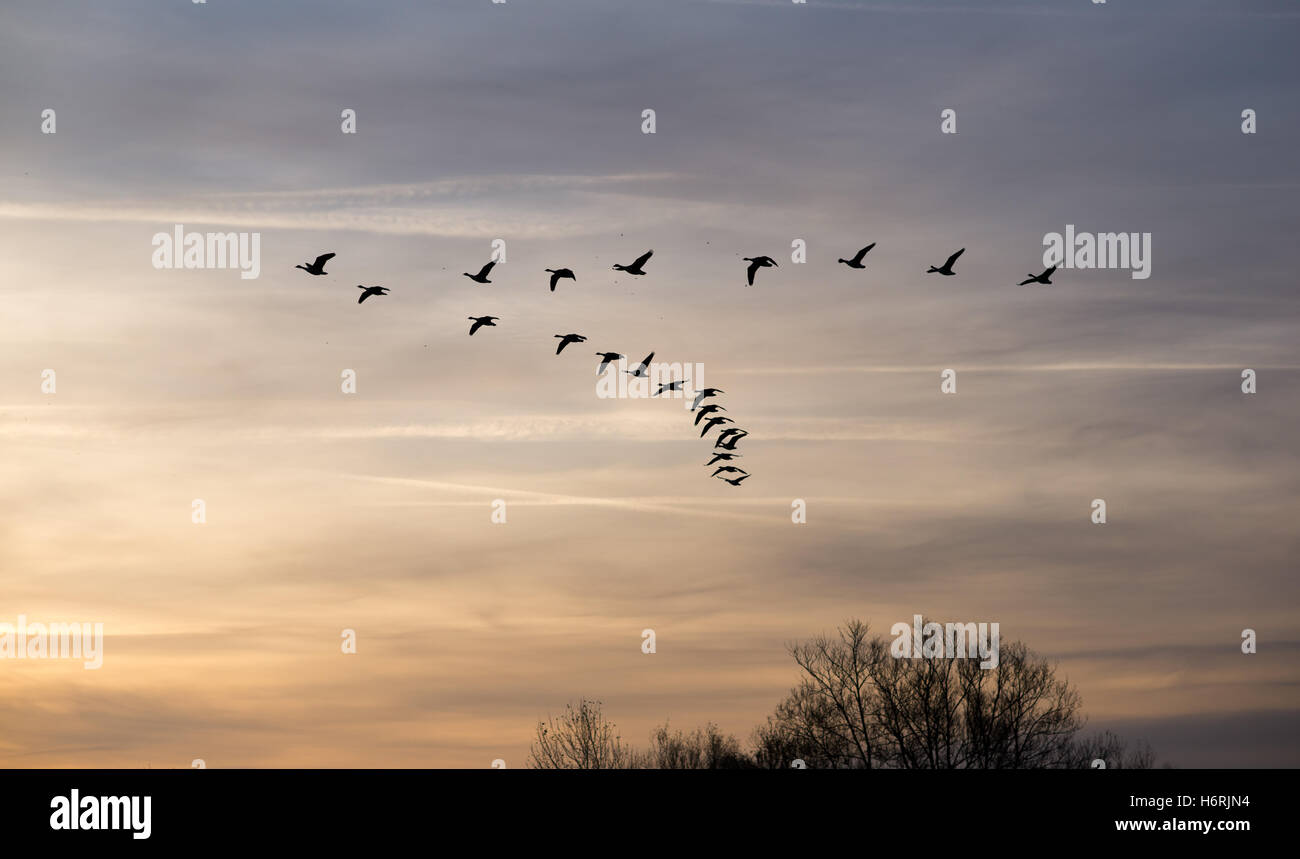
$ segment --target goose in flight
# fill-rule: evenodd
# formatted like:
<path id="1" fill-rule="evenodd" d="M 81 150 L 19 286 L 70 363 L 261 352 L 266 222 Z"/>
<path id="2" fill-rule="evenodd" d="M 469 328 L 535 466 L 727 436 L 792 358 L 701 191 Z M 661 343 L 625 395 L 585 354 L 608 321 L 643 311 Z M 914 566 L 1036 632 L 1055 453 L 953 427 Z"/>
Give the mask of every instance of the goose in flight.
<path id="1" fill-rule="evenodd" d="M 331 252 L 318 256 L 314 261 L 294 266 L 295 268 L 302 269 L 312 275 L 317 276 L 329 274 L 324 269 L 325 264 L 337 254 Z"/>
<path id="2" fill-rule="evenodd" d="M 694 425 L 698 425 L 701 419 L 714 412 L 720 411 L 726 411 L 725 407 L 715 404 L 710 404 L 700 408 L 694 421 Z"/>
<path id="3" fill-rule="evenodd" d="M 723 390 L 715 388 L 706 388 L 698 391 L 692 409 L 693 410 L 697 409 L 704 398 L 713 397 L 721 393 L 726 393 Z"/>
<path id="4" fill-rule="evenodd" d="M 726 417 L 715 417 L 708 420 L 702 430 L 701 429 L 700 437 L 704 437 L 707 432 L 715 426 L 718 426 L 727 423 L 734 423 L 734 420 Z"/>
<path id="5" fill-rule="evenodd" d="M 561 342 L 557 346 L 556 354 L 559 355 L 564 348 L 570 343 L 576 343 L 585 342 L 587 338 L 581 335 L 571 333 L 564 335 L 554 335 L 555 338 L 559 338 Z"/>
<path id="6" fill-rule="evenodd" d="M 491 283 L 487 276 L 496 263 L 496 260 L 487 262 L 477 274 L 471 274 L 467 272 L 463 272 L 464 276 L 468 277 L 472 280 L 481 284 L 486 284 Z"/>
<path id="7" fill-rule="evenodd" d="M 565 268 L 555 270 L 547 269 L 545 271 L 551 274 L 550 281 L 550 291 L 554 292 L 558 281 L 563 278 L 568 278 L 576 281 L 576 277 L 571 269 Z"/>
<path id="8" fill-rule="evenodd" d="M 926 273 L 939 273 L 946 276 L 952 276 L 956 273 L 952 269 L 953 264 L 964 252 L 965 248 L 963 248 L 951 255 L 941 267 L 935 267 L 931 266 Z"/>
<path id="9" fill-rule="evenodd" d="M 712 476 L 716 477 L 719 474 L 725 472 L 729 473 L 750 474 L 743 469 L 733 466 L 721 466 L 713 472 Z"/>
<path id="10" fill-rule="evenodd" d="M 654 252 L 652 248 L 643 255 L 635 260 L 631 265 L 625 266 L 617 264 L 613 264 L 613 269 L 634 275 L 643 275 L 646 273 L 642 268 Z"/>
<path id="11" fill-rule="evenodd" d="M 684 380 L 677 380 L 660 384 L 659 390 L 655 392 L 652 396 L 658 396 L 662 394 L 666 391 L 682 391 L 682 385 L 684 384 Z"/>
<path id="12" fill-rule="evenodd" d="M 388 289 L 381 286 L 376 286 L 366 287 L 362 285 L 357 285 L 357 288 L 362 289 L 363 293 L 359 297 L 358 301 L 359 305 L 372 295 L 384 295 L 388 294 Z"/>
<path id="13" fill-rule="evenodd" d="M 874 242 L 858 251 L 856 255 L 851 259 L 847 260 L 842 258 L 837 261 L 852 268 L 859 269 L 863 269 L 866 267 L 862 263 L 863 257 L 874 248 L 876 243 Z"/>
<path id="14" fill-rule="evenodd" d="M 603 374 L 606 370 L 610 362 L 622 359 L 626 357 L 616 352 L 604 352 L 595 354 L 603 359 L 598 369 L 598 375 Z"/>
<path id="15" fill-rule="evenodd" d="M 715 448 L 721 448 L 730 451 L 734 451 L 738 442 L 749 434 L 745 431 L 732 428 L 728 428 L 723 431 L 715 442 Z"/>
<path id="16" fill-rule="evenodd" d="M 500 317 L 488 316 L 480 317 L 467 317 L 474 322 L 469 331 L 469 335 L 471 336 L 482 326 L 495 327 L 495 322 Z"/>
<path id="17" fill-rule="evenodd" d="M 738 486 L 751 475 L 746 473 L 739 477 L 734 479 L 722 477 L 718 478 L 734 486 Z"/>
<path id="18" fill-rule="evenodd" d="M 777 263 L 771 257 L 765 256 L 760 256 L 753 258 L 742 258 L 750 263 L 747 269 L 747 273 L 748 285 L 753 285 L 756 272 L 760 267 L 777 267 Z"/>
<path id="19" fill-rule="evenodd" d="M 652 352 L 639 364 L 635 370 L 624 372 L 635 377 L 642 377 L 648 375 L 648 368 L 650 363 L 656 353 Z"/>
<path id="20" fill-rule="evenodd" d="M 714 465 L 717 461 L 729 461 L 743 456 L 741 454 L 731 453 L 724 453 L 715 451 L 711 460 L 705 464 L 706 467 Z"/>
<path id="21" fill-rule="evenodd" d="M 1057 268 L 1057 266 L 1048 267 L 1041 275 L 1034 275 L 1031 273 L 1027 274 L 1028 279 L 1020 282 L 1018 285 L 1022 286 L 1032 283 L 1036 283 L 1046 285 L 1052 285 L 1050 278 Z"/>

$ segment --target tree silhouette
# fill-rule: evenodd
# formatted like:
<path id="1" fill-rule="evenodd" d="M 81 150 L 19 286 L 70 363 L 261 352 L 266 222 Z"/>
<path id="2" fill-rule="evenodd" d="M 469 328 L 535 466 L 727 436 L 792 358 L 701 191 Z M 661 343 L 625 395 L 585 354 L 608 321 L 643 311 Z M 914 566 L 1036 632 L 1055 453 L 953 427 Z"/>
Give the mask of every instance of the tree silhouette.
<path id="1" fill-rule="evenodd" d="M 563 715 L 537 723 L 536 737 L 530 748 L 528 766 L 540 769 L 621 769 L 630 767 L 634 763 L 632 750 L 621 742 L 615 725 L 603 716 L 600 702 L 582 698 L 576 708 L 570 702 Z"/>
<path id="2" fill-rule="evenodd" d="M 867 623 L 852 619 L 833 636 L 820 636 L 789 648 L 804 677 L 753 736 L 757 764 L 773 768 L 790 766 L 793 759 L 802 759 L 811 767 L 841 768 L 976 769 L 1087 767 L 1096 756 L 1108 760 L 1107 766 L 1150 767 L 1153 757 L 1148 747 L 1129 752 L 1124 742 L 1110 733 L 1082 741 L 1075 740 L 1084 724 L 1079 693 L 1043 658 L 1018 641 L 1001 646 L 997 666 L 984 670 L 977 656 L 915 659 L 894 657 L 885 638 L 870 635 Z"/>
<path id="3" fill-rule="evenodd" d="M 623 744 L 613 723 L 604 718 L 599 702 L 584 699 L 557 718 L 539 722 L 528 765 L 548 769 L 661 769 L 788 768 L 798 759 L 811 768 L 854 769 L 1002 769 L 1087 768 L 1100 758 L 1108 768 L 1151 768 L 1155 756 L 1145 742 L 1132 746 L 1111 732 L 1082 738 L 1081 696 L 1048 661 L 1018 641 L 1000 646 L 996 667 L 981 668 L 981 657 L 895 658 L 886 639 L 871 634 L 867 623 L 851 619 L 833 635 L 823 635 L 788 647 L 803 676 L 763 725 L 753 731 L 750 753 L 712 722 L 687 734 L 663 724 L 651 732 L 649 749 L 641 752 Z"/>

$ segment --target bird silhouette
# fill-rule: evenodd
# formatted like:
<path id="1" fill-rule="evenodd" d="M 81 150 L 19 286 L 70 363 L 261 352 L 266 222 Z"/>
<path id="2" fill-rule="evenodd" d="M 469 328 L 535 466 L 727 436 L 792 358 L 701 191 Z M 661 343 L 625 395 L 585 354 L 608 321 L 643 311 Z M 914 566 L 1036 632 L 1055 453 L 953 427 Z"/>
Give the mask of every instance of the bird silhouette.
<path id="1" fill-rule="evenodd" d="M 745 431 L 734 428 L 726 428 L 719 436 L 715 443 L 715 448 L 721 448 L 730 451 L 734 451 L 738 442 L 749 434 Z"/>
<path id="2" fill-rule="evenodd" d="M 700 390 L 697 394 L 692 407 L 692 411 L 698 408 L 703 399 L 715 396 L 721 393 L 726 393 L 723 390 L 711 387 Z"/>
<path id="3" fill-rule="evenodd" d="M 604 352 L 595 354 L 603 359 L 598 369 L 597 375 L 604 374 L 610 362 L 622 359 L 626 357 L 616 352 Z"/>
<path id="4" fill-rule="evenodd" d="M 488 316 L 481 317 L 467 317 L 474 322 L 469 331 L 469 335 L 471 336 L 482 326 L 495 327 L 495 322 L 500 317 Z"/>
<path id="5" fill-rule="evenodd" d="M 558 333 L 555 337 L 561 340 L 557 347 L 556 353 L 558 356 L 569 343 L 576 343 L 585 342 L 587 338 L 581 335 L 575 334 L 558 335 Z"/>
<path id="6" fill-rule="evenodd" d="M 643 377 L 648 375 L 648 368 L 650 363 L 656 353 L 652 352 L 637 366 L 635 370 L 624 372 L 635 377 Z"/>
<path id="7" fill-rule="evenodd" d="M 1035 275 L 1031 273 L 1027 274 L 1028 279 L 1017 284 L 1022 286 L 1032 283 L 1036 283 L 1046 285 L 1052 285 L 1050 278 L 1057 268 L 1057 266 L 1048 267 L 1041 275 Z"/>
<path id="8" fill-rule="evenodd" d="M 730 473 L 749 474 L 748 472 L 740 468 L 732 466 L 721 466 L 710 475 L 715 477 L 724 472 Z"/>
<path id="9" fill-rule="evenodd" d="M 476 274 L 471 274 L 467 272 L 463 272 L 464 276 L 468 277 L 473 280 L 481 284 L 486 284 L 491 283 L 487 276 L 497 262 L 494 260 L 489 262 Z"/>
<path id="10" fill-rule="evenodd" d="M 863 269 L 866 267 L 862 263 L 863 257 L 874 248 L 876 243 L 874 242 L 858 251 L 856 255 L 851 259 L 847 260 L 842 258 L 837 261 L 852 268 L 859 269 Z"/>
<path id="11" fill-rule="evenodd" d="M 742 454 L 732 453 L 723 453 L 715 451 L 710 461 L 704 465 L 707 467 L 711 466 L 719 461 L 729 461 L 737 458 L 741 458 Z"/>
<path id="12" fill-rule="evenodd" d="M 710 404 L 700 408 L 694 421 L 694 425 L 698 425 L 700 421 L 707 415 L 717 411 L 726 411 L 725 407 L 715 404 Z"/>
<path id="13" fill-rule="evenodd" d="M 733 486 L 738 486 L 751 475 L 746 473 L 739 477 L 733 479 L 722 477 L 718 477 Z"/>
<path id="14" fill-rule="evenodd" d="M 747 275 L 748 285 L 753 285 L 756 272 L 760 267 L 776 267 L 777 263 L 771 257 L 765 256 L 760 256 L 753 258 L 742 258 L 746 261 L 751 262 L 747 269 Z"/>
<path id="15" fill-rule="evenodd" d="M 952 267 L 955 262 L 964 252 L 965 248 L 963 248 L 951 255 L 941 267 L 935 267 L 931 266 L 926 273 L 939 273 L 946 276 L 951 276 L 955 274 Z"/>
<path id="16" fill-rule="evenodd" d="M 546 269 L 545 271 L 551 273 L 550 282 L 550 291 L 554 292 L 559 279 L 564 278 L 574 279 L 576 283 L 576 277 L 571 269 L 566 268 L 562 268 L 557 270 Z"/>
<path id="17" fill-rule="evenodd" d="M 643 275 L 646 273 L 642 268 L 654 252 L 652 248 L 643 255 L 635 260 L 631 265 L 625 266 L 617 264 L 613 264 L 613 269 L 634 275 Z"/>
<path id="18" fill-rule="evenodd" d="M 734 423 L 734 420 L 726 417 L 717 417 L 715 418 L 711 418 L 707 421 L 700 434 L 700 437 L 704 437 L 707 432 L 715 426 L 718 426 L 727 423 Z"/>
<path id="19" fill-rule="evenodd" d="M 312 275 L 317 276 L 329 274 L 324 269 L 325 264 L 337 254 L 331 252 L 318 256 L 314 261 L 294 266 L 295 268 L 302 269 Z"/>
<path id="20" fill-rule="evenodd" d="M 362 289 L 363 293 L 359 297 L 358 301 L 359 305 L 372 295 L 384 295 L 388 294 L 388 289 L 381 286 L 376 286 L 366 287 L 362 285 L 357 285 L 357 288 Z"/>
<path id="21" fill-rule="evenodd" d="M 677 380 L 665 383 L 661 383 L 658 391 L 651 395 L 653 396 L 658 396 L 667 391 L 681 391 L 685 380 Z"/>

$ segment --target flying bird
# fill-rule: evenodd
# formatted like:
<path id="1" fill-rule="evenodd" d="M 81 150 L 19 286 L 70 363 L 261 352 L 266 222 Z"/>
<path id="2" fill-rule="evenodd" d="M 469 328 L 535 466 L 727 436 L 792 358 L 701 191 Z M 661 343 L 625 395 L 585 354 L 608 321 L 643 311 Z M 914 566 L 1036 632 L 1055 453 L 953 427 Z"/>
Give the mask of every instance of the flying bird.
<path id="1" fill-rule="evenodd" d="M 467 317 L 474 322 L 469 331 L 469 335 L 471 336 L 482 326 L 495 327 L 495 322 L 500 317 L 488 316 L 481 317 Z"/>
<path id="2" fill-rule="evenodd" d="M 639 364 L 635 370 L 624 372 L 635 377 L 642 377 L 648 375 L 648 368 L 650 363 L 656 353 L 652 352 Z"/>
<path id="3" fill-rule="evenodd" d="M 625 272 L 625 273 L 635 275 L 643 275 L 647 272 L 643 271 L 643 266 L 655 251 L 649 250 L 643 255 L 635 260 L 631 265 L 625 266 L 617 264 L 613 264 L 613 269 Z"/>
<path id="4" fill-rule="evenodd" d="M 302 269 L 312 275 L 317 276 L 329 274 L 324 269 L 324 265 L 336 255 L 333 252 L 319 255 L 314 261 L 294 266 L 295 268 Z"/>
<path id="5" fill-rule="evenodd" d="M 1050 278 L 1057 268 L 1057 266 L 1048 267 L 1041 275 L 1034 275 L 1031 273 L 1027 274 L 1028 279 L 1017 284 L 1022 286 L 1032 283 L 1036 283 L 1046 285 L 1052 285 Z"/>
<path id="6" fill-rule="evenodd" d="M 487 276 L 497 262 L 493 260 L 484 265 L 480 271 L 476 274 L 471 274 L 467 272 L 463 272 L 464 276 L 468 277 L 473 280 L 481 284 L 486 284 L 491 283 Z"/>
<path id="7" fill-rule="evenodd" d="M 713 472 L 712 476 L 716 477 L 719 474 L 725 472 L 730 473 L 749 474 L 748 472 L 740 468 L 732 466 L 721 466 Z"/>
<path id="8" fill-rule="evenodd" d="M 546 269 L 545 271 L 551 273 L 550 282 L 550 291 L 554 292 L 558 281 L 563 278 L 568 278 L 576 281 L 576 277 L 571 269 L 566 268 L 562 268 L 557 270 Z"/>
<path id="9" fill-rule="evenodd" d="M 721 393 L 726 393 L 723 390 L 714 388 L 706 388 L 698 391 L 692 409 L 693 410 L 698 408 L 703 399 L 715 396 Z"/>
<path id="10" fill-rule="evenodd" d="M 964 252 L 965 248 L 963 248 L 951 255 L 941 267 L 935 267 L 931 266 L 926 273 L 939 273 L 946 276 L 951 276 L 956 273 L 951 269 L 955 262 Z"/>
<path id="11" fill-rule="evenodd" d="M 357 285 L 357 288 L 364 290 L 358 300 L 359 304 L 363 302 L 371 295 L 387 295 L 389 290 L 385 287 L 379 286 L 366 287 L 362 285 Z"/>
<path id="12" fill-rule="evenodd" d="M 760 267 L 777 267 L 777 263 L 771 257 L 765 256 L 761 256 L 753 258 L 742 258 L 750 263 L 747 270 L 748 285 L 753 285 L 756 272 Z"/>
<path id="13" fill-rule="evenodd" d="M 747 432 L 733 428 L 728 428 L 721 433 L 719 437 L 715 442 L 715 448 L 721 448 L 730 451 L 734 451 L 736 446 L 740 440 L 747 436 Z"/>
<path id="14" fill-rule="evenodd" d="M 661 383 L 659 390 L 655 392 L 652 396 L 658 396 L 666 391 L 681 391 L 685 380 L 677 380 L 665 383 Z"/>
<path id="15" fill-rule="evenodd" d="M 694 421 L 694 425 L 698 425 L 701 419 L 702 419 L 707 415 L 720 410 L 725 412 L 726 408 L 716 404 L 710 404 L 700 408 Z"/>
<path id="16" fill-rule="evenodd" d="M 750 475 L 747 473 L 739 477 L 734 479 L 720 477 L 719 479 L 721 479 L 733 486 L 739 486 L 741 482 L 748 478 Z"/>
<path id="17" fill-rule="evenodd" d="M 719 461 L 729 461 L 733 459 L 742 457 L 742 454 L 730 453 L 723 453 L 715 451 L 711 460 L 705 464 L 706 467 L 711 466 Z"/>
<path id="18" fill-rule="evenodd" d="M 585 342 L 587 338 L 581 335 L 575 334 L 558 335 L 558 334 L 553 336 L 561 340 L 557 347 L 556 353 L 558 356 L 569 343 L 576 343 Z"/>
<path id="19" fill-rule="evenodd" d="M 717 417 L 715 418 L 711 418 L 707 421 L 700 434 L 700 437 L 704 437 L 707 432 L 715 426 L 721 425 L 727 423 L 734 423 L 734 420 L 726 417 Z"/>
<path id="20" fill-rule="evenodd" d="M 859 269 L 863 269 L 866 267 L 862 263 L 863 257 L 874 248 L 876 243 L 874 242 L 858 251 L 856 255 L 851 259 L 847 260 L 842 258 L 837 261 L 852 268 Z"/>
<path id="21" fill-rule="evenodd" d="M 616 352 L 604 352 L 595 354 L 603 359 L 598 369 L 598 375 L 603 374 L 606 370 L 610 362 L 622 359 L 626 357 Z"/>

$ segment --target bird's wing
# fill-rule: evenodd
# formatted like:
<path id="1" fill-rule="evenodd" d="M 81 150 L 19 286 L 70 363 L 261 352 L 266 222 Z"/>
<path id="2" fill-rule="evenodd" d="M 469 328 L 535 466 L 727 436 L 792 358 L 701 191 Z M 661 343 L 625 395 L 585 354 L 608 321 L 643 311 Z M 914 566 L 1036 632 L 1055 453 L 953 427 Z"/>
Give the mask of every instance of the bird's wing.
<path id="1" fill-rule="evenodd" d="M 470 337 L 485 323 L 476 319 L 469 332 Z"/>
<path id="2" fill-rule="evenodd" d="M 336 255 L 335 253 L 327 253 L 319 256 L 314 260 L 313 266 L 318 268 L 322 267 L 325 263 Z"/>
<path id="3" fill-rule="evenodd" d="M 358 303 L 362 303 L 371 293 L 367 289 L 359 296 Z"/>
<path id="4" fill-rule="evenodd" d="M 760 265 L 756 260 L 750 263 L 747 269 L 747 279 L 749 285 L 753 285 L 755 274 Z"/>
<path id="5" fill-rule="evenodd" d="M 950 268 L 957 259 L 961 256 L 965 249 L 963 248 L 949 257 L 944 266 L 946 268 Z"/>
<path id="6" fill-rule="evenodd" d="M 875 245 L 874 242 L 861 249 L 855 257 L 853 262 L 860 263 L 863 258 Z"/>
<path id="7" fill-rule="evenodd" d="M 654 252 L 653 250 L 649 250 L 643 255 L 635 260 L 631 267 L 634 268 L 639 268 L 652 256 Z"/>
<path id="8" fill-rule="evenodd" d="M 1057 270 L 1057 266 L 1054 265 L 1046 269 L 1041 277 L 1048 278 Z"/>
<path id="9" fill-rule="evenodd" d="M 496 263 L 494 259 L 482 267 L 482 268 L 478 274 L 478 277 L 486 277 Z"/>
<path id="10" fill-rule="evenodd" d="M 557 282 L 560 277 L 559 273 L 552 273 L 550 280 L 550 290 L 553 291 L 555 290 Z"/>

